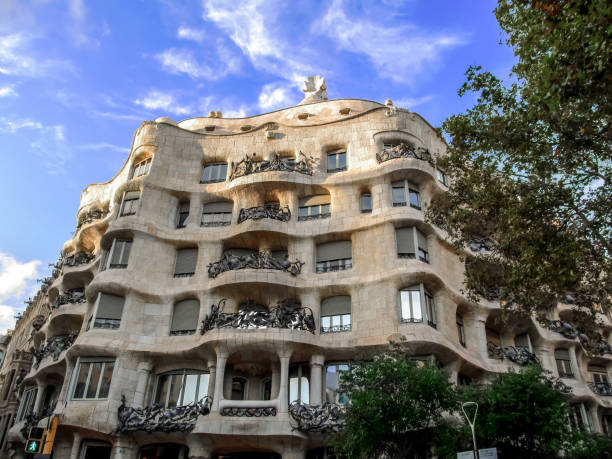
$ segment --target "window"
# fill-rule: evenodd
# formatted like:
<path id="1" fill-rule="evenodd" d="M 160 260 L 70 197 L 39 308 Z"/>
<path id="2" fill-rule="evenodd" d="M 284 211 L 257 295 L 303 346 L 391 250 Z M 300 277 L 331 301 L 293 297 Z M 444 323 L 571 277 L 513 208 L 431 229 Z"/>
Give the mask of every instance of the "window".
<path id="1" fill-rule="evenodd" d="M 340 373 L 348 370 L 348 365 L 344 363 L 338 363 L 334 364 L 326 365 L 325 380 L 325 401 L 329 403 L 347 404 L 349 400 L 346 395 L 339 393 L 339 389 Z"/>
<path id="2" fill-rule="evenodd" d="M 33 412 L 33 410 L 37 392 L 37 388 L 30 388 L 25 390 L 22 396 L 16 418 L 16 423 L 24 419 Z"/>
<path id="3" fill-rule="evenodd" d="M 396 228 L 396 241 L 398 257 L 401 258 L 416 259 L 417 255 L 419 260 L 426 263 L 430 263 L 428 249 L 427 238 L 421 231 L 414 227 Z"/>
<path id="4" fill-rule="evenodd" d="M 309 364 L 300 364 L 291 366 L 289 372 L 289 403 L 296 401 L 305 404 L 309 404 Z"/>
<path id="5" fill-rule="evenodd" d="M 392 182 L 392 203 L 394 207 L 410 205 L 412 207 L 421 211 L 421 203 L 420 194 L 416 186 L 412 185 L 407 180 Z"/>
<path id="6" fill-rule="evenodd" d="M 321 195 L 315 195 L 306 197 L 299 199 L 298 220 L 301 221 L 313 219 L 324 218 L 330 217 L 331 213 L 330 196 L 326 194 Z"/>
<path id="7" fill-rule="evenodd" d="M 327 152 L 327 172 L 330 173 L 344 171 L 347 169 L 346 162 L 346 150 L 342 149 Z"/>
<path id="8" fill-rule="evenodd" d="M 125 269 L 128 265 L 128 261 L 132 243 L 132 239 L 117 239 L 119 238 L 113 240 L 110 250 L 103 259 L 101 265 L 101 270 L 108 269 Z"/>
<path id="9" fill-rule="evenodd" d="M 602 417 L 602 425 L 604 433 L 610 436 L 612 436 L 612 414 L 604 414 Z"/>
<path id="10" fill-rule="evenodd" d="M 559 377 L 564 378 L 573 378 L 573 372 L 572 370 L 570 354 L 568 349 L 555 349 L 555 358 Z"/>
<path id="11" fill-rule="evenodd" d="M 190 201 L 183 201 L 179 203 L 177 211 L 176 228 L 184 228 L 187 226 L 189 217 L 190 209 Z"/>
<path id="12" fill-rule="evenodd" d="M 198 248 L 185 248 L 177 250 L 176 255 L 174 273 L 174 278 L 187 277 L 192 277 L 195 273 L 197 263 L 198 253 Z"/>
<path id="13" fill-rule="evenodd" d="M 108 443 L 101 441 L 87 440 L 82 443 L 80 452 L 79 459 L 110 459 L 111 456 L 112 446 Z"/>
<path id="14" fill-rule="evenodd" d="M 405 323 L 421 323 L 425 321 L 434 328 L 436 328 L 436 320 L 435 305 L 433 297 L 424 287 L 422 283 L 399 291 L 399 297 L 401 313 L 401 321 Z"/>
<path id="15" fill-rule="evenodd" d="M 108 397 L 115 361 L 113 360 L 97 360 L 83 359 L 78 362 L 77 368 L 75 373 L 76 377 L 73 390 L 72 399 L 104 399 Z"/>
<path id="16" fill-rule="evenodd" d="M 213 163 L 211 164 L 205 164 L 203 168 L 202 175 L 200 183 L 204 184 L 222 182 L 226 180 L 227 170 L 227 163 Z"/>
<path id="17" fill-rule="evenodd" d="M 588 371 L 591 373 L 594 383 L 606 384 L 609 382 L 607 373 L 606 368 L 602 366 L 592 365 L 588 365 Z"/>
<path id="18" fill-rule="evenodd" d="M 124 303 L 124 298 L 120 296 L 99 292 L 97 300 L 97 304 L 95 310 L 95 318 L 93 328 L 118 329 L 120 325 Z"/>
<path id="19" fill-rule="evenodd" d="M 130 178 L 134 178 L 148 174 L 151 166 L 152 158 L 150 157 L 137 163 L 133 166 L 132 173 L 130 177 Z"/>
<path id="20" fill-rule="evenodd" d="M 460 373 L 458 375 L 458 385 L 463 386 L 468 386 L 472 385 L 472 380 L 470 377 Z"/>
<path id="21" fill-rule="evenodd" d="M 495 353 L 495 349 L 501 347 L 501 338 L 499 333 L 485 326 L 485 331 L 487 343 L 488 356 L 491 358 L 496 358 L 497 356 L 496 351 Z"/>
<path id="22" fill-rule="evenodd" d="M 333 297 L 325 298 L 321 303 L 321 333 L 351 331 L 351 296 L 335 296 Z"/>
<path id="23" fill-rule="evenodd" d="M 262 400 L 271 400 L 272 384 L 272 382 L 270 378 L 265 378 L 262 382 L 261 387 L 262 385 Z"/>
<path id="24" fill-rule="evenodd" d="M 247 390 L 247 379 L 240 377 L 232 377 L 231 394 L 231 400 L 246 400 L 247 393 L 246 388 Z"/>
<path id="25" fill-rule="evenodd" d="M 371 213 L 372 211 L 372 198 L 371 193 L 363 193 L 361 196 L 360 205 L 361 213 Z"/>
<path id="26" fill-rule="evenodd" d="M 317 245 L 316 270 L 317 273 L 322 273 L 334 271 L 346 270 L 352 268 L 352 254 L 351 241 L 335 241 Z"/>
<path id="27" fill-rule="evenodd" d="M 569 412 L 569 424 L 571 430 L 584 430 L 591 431 L 591 427 L 590 422 L 588 409 L 584 403 L 578 403 L 576 404 L 570 405 Z"/>
<path id="28" fill-rule="evenodd" d="M 198 322 L 200 309 L 199 306 L 199 301 L 195 299 L 188 299 L 177 302 L 174 307 L 170 331 L 170 335 L 183 335 L 194 334 L 196 330 Z"/>
<path id="29" fill-rule="evenodd" d="M 136 191 L 125 192 L 123 199 L 123 203 L 122 201 L 120 216 L 126 216 L 135 215 L 138 207 L 138 202 L 140 198 L 140 192 Z"/>
<path id="30" fill-rule="evenodd" d="M 159 444 L 157 445 L 150 445 L 143 448 L 140 453 L 139 459 L 187 459 L 189 454 L 187 447 L 179 444 Z M 228 459 L 232 456 L 226 456 Z"/>
<path id="31" fill-rule="evenodd" d="M 465 329 L 463 319 L 461 315 L 457 314 L 456 317 L 456 322 L 458 333 L 459 340 L 460 344 L 464 347 L 466 347 L 466 340 Z"/>
<path id="32" fill-rule="evenodd" d="M 198 370 L 182 369 L 159 375 L 157 379 L 154 402 L 168 409 L 186 405 L 202 400 L 207 394 L 209 382 L 209 374 Z"/>
<path id="33" fill-rule="evenodd" d="M 231 201 L 224 201 L 220 202 L 215 202 L 204 204 L 201 222 L 201 226 L 207 227 L 216 226 L 226 226 L 231 224 L 233 204 Z"/>
<path id="34" fill-rule="evenodd" d="M 440 169 L 436 169 L 436 173 L 438 181 L 442 183 L 444 185 L 448 187 L 449 185 L 449 180 L 445 172 Z"/>
<path id="35" fill-rule="evenodd" d="M 532 349 L 530 339 L 528 333 L 522 333 L 524 334 L 519 334 L 515 336 L 514 340 L 515 344 L 515 347 L 519 348 L 523 348 L 532 353 Z"/>

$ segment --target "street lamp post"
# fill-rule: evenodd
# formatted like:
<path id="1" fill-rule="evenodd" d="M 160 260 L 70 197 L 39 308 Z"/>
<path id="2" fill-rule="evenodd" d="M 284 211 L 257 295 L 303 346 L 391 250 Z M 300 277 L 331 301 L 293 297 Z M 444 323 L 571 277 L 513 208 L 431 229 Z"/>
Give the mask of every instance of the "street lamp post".
<path id="1" fill-rule="evenodd" d="M 473 441 L 474 457 L 475 459 L 479 459 L 479 455 L 476 443 L 475 434 L 475 422 L 477 414 L 478 406 L 477 402 L 464 402 L 462 405 L 462 410 L 465 417 L 471 429 Z M 465 407 L 471 407 L 475 407 L 474 415 L 472 421 L 466 412 Z"/>

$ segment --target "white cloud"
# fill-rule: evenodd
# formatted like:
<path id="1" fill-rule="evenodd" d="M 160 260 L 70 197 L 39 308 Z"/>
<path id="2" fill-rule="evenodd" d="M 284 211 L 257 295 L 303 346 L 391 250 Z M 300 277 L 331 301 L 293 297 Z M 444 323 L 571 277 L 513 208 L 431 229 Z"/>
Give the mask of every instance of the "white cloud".
<path id="1" fill-rule="evenodd" d="M 209 64 L 202 61 L 198 61 L 191 50 L 180 48 L 170 48 L 154 56 L 162 65 L 162 69 L 172 74 L 185 74 L 195 79 L 217 80 L 237 71 L 240 67 L 240 60 L 224 45 L 222 40 L 218 40 L 215 50 L 217 55 L 212 58 L 213 63 Z"/>
<path id="2" fill-rule="evenodd" d="M 294 92 L 292 86 L 286 83 L 272 83 L 264 86 L 263 87 L 259 95 L 258 104 L 261 109 L 268 110 L 273 110 L 293 105 L 296 102 L 292 96 Z"/>
<path id="3" fill-rule="evenodd" d="M 204 40 L 205 35 L 203 30 L 191 28 L 186 26 L 180 26 L 177 31 L 177 37 L 182 39 L 194 41 L 201 44 Z"/>
<path id="4" fill-rule="evenodd" d="M 155 90 L 153 90 L 143 98 L 135 100 L 136 104 L 140 105 L 149 110 L 162 110 L 180 115 L 187 115 L 193 112 L 192 108 L 188 106 L 183 106 L 178 104 L 174 96 L 170 94 Z"/>
<path id="5" fill-rule="evenodd" d="M 45 126 L 40 122 L 27 118 L 23 119 L 11 120 L 4 117 L 0 117 L 0 131 L 4 130 L 13 133 L 23 129 L 32 129 L 39 132 L 44 135 L 48 135 L 51 134 L 57 141 L 61 141 L 65 140 L 64 126 L 60 125 L 51 125 Z"/>
<path id="6" fill-rule="evenodd" d="M 7 305 L 0 305 L 0 335 L 3 335 L 7 333 L 8 329 L 14 329 L 15 321 L 14 314 L 17 312 L 15 308 Z"/>
<path id="7" fill-rule="evenodd" d="M 313 30 L 334 40 L 339 48 L 351 52 L 362 54 L 369 58 L 382 77 L 387 77 L 399 82 L 411 83 L 431 65 L 438 63 L 442 58 L 442 52 L 465 43 L 465 38 L 455 34 L 437 32 L 431 33 L 424 31 L 413 25 L 392 26 L 379 22 L 371 22 L 366 19 L 353 19 L 348 17 L 342 6 L 342 0 L 334 0 L 323 18 L 314 26 Z"/>
<path id="8" fill-rule="evenodd" d="M 33 260 L 25 263 L 21 263 L 8 254 L 0 253 L 0 303 L 10 299 L 20 299 L 25 293 L 29 283 L 36 280 L 38 273 L 38 268 L 41 263 L 41 260 Z"/>
<path id="9" fill-rule="evenodd" d="M 223 113 L 224 117 L 229 118 L 245 118 L 247 115 L 247 108 L 243 106 L 237 109 L 231 109 L 224 112 Z"/>
<path id="10" fill-rule="evenodd" d="M 71 62 L 33 57 L 29 48 L 30 43 L 35 39 L 33 37 L 19 32 L 0 36 L 0 74 L 31 77 L 39 77 L 47 75 L 58 77 L 67 70 L 74 71 Z"/>
<path id="11" fill-rule="evenodd" d="M 109 112 L 105 112 L 95 111 L 92 113 L 96 116 L 118 120 L 125 120 L 142 121 L 146 118 L 140 115 L 124 114 Z"/>
<path id="12" fill-rule="evenodd" d="M 129 148 L 115 145 L 105 142 L 100 142 L 98 143 L 89 144 L 81 145 L 79 148 L 82 150 L 108 150 L 125 153 L 128 152 Z"/>
<path id="13" fill-rule="evenodd" d="M 0 87 L 0 98 L 7 97 L 14 97 L 18 95 L 13 88 L 14 87 L 8 86 L 4 86 L 6 87 Z"/>
<path id="14" fill-rule="evenodd" d="M 394 106 L 404 108 L 410 110 L 414 107 L 416 107 L 432 100 L 434 96 L 430 95 L 420 96 L 422 97 L 410 98 L 404 98 L 393 101 Z"/>

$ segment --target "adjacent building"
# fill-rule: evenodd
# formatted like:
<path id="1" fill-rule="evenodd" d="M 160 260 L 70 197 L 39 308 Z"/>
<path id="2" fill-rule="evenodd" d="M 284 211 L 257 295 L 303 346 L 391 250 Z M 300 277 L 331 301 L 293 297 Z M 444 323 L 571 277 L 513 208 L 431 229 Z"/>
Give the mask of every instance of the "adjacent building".
<path id="1" fill-rule="evenodd" d="M 506 325 L 501 322 L 500 306 L 493 296 L 473 305 L 462 293 L 464 266 L 445 237 L 445 230 L 425 222 L 424 211 L 433 196 L 446 190 L 448 177 L 434 166 L 434 158 L 445 154 L 445 142 L 420 115 L 392 105 L 357 99 L 327 100 L 324 79 L 310 78 L 305 86 L 306 99 L 298 106 L 247 118 L 226 120 L 219 111 L 177 123 L 167 117 L 145 122 L 136 130 L 129 155 L 122 169 L 109 182 L 90 185 L 82 192 L 75 234 L 62 248 L 62 259 L 13 331 L 0 374 L 0 429 L 3 456 L 23 457 L 24 437 L 31 426 L 48 427 L 54 415 L 59 423 L 54 442 L 54 458 L 286 458 L 328 458 L 327 434 L 341 426 L 344 398 L 337 391 L 339 375 L 354 359 L 365 358 L 385 348 L 391 340 L 404 341 L 416 364 L 436 364 L 446 368 L 456 384 L 471 384 L 536 360 L 574 389 L 571 424 L 612 432 L 611 345 L 601 341 L 596 352 L 583 346 L 571 322 L 571 306 L 562 304 L 543 324 L 530 319 Z M 606 338 L 612 328 L 608 315 L 601 314 Z M 475 243 L 469 250 L 486 250 L 486 244 Z"/>

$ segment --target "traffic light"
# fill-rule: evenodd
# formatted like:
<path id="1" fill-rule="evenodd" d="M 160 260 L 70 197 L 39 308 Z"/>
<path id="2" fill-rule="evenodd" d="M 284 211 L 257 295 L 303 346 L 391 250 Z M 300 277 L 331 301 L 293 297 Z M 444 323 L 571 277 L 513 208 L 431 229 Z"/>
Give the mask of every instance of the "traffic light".
<path id="1" fill-rule="evenodd" d="M 37 427 L 31 427 L 29 435 L 25 448 L 25 452 L 30 454 L 34 453 L 38 453 L 40 452 L 43 441 L 44 434 L 46 429 Z"/>

